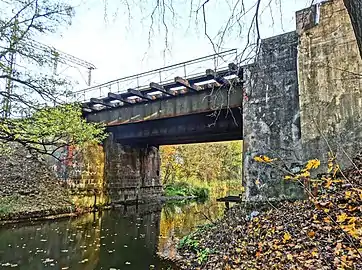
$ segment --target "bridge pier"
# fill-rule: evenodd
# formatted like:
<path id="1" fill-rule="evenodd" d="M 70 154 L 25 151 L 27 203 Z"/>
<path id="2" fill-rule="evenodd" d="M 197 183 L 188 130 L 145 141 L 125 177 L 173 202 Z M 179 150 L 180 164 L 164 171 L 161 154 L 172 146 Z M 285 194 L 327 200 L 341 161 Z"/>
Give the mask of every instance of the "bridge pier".
<path id="1" fill-rule="evenodd" d="M 160 177 L 160 159 L 158 146 L 142 145 L 126 145 L 118 143 L 114 140 L 113 134 L 109 135 L 104 144 L 105 158 L 105 189 L 109 197 L 112 202 L 130 202 L 139 200 L 146 201 L 162 194 L 162 187 Z"/>

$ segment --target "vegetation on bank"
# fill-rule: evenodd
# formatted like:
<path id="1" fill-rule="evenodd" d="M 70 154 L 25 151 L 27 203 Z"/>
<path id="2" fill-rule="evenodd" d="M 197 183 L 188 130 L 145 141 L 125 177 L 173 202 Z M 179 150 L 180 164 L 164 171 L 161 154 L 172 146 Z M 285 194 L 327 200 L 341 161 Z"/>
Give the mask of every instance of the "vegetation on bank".
<path id="1" fill-rule="evenodd" d="M 210 197 L 224 196 L 229 191 L 238 194 L 242 191 L 241 179 L 242 157 L 242 141 L 231 141 L 233 142 L 210 143 L 183 145 L 164 146 L 160 148 L 161 160 L 162 160 L 161 169 L 161 174 L 166 196 L 182 196 L 186 197 L 193 196 L 202 199 Z"/>
<path id="2" fill-rule="evenodd" d="M 317 168 L 320 164 L 318 160 L 311 160 L 299 173 L 287 175 L 286 180 L 291 181 L 300 181 L 304 186 L 309 198 L 303 201 L 258 204 L 252 209 L 242 206 L 238 206 L 231 209 L 223 219 L 211 225 L 205 230 L 198 230 L 181 240 L 179 247 L 179 253 L 182 258 L 178 261 L 181 269 L 362 269 L 362 154 L 353 159 L 353 167 L 344 171 L 340 171 L 334 157 L 330 157 L 328 172 L 318 179 L 311 179 L 310 170 Z M 254 160 L 273 166 L 275 161 L 266 157 L 258 157 Z"/>
<path id="3" fill-rule="evenodd" d="M 165 193 L 165 195 L 169 197 L 176 197 L 180 196 L 185 197 L 195 197 L 199 199 L 208 199 L 210 190 L 206 187 L 202 187 L 194 186 L 186 182 L 171 182 L 173 183 L 169 183 L 164 187 Z"/>
<path id="4" fill-rule="evenodd" d="M 161 174 L 163 183 L 166 184 L 177 181 L 196 182 L 207 184 L 214 181 L 226 182 L 241 179 L 242 157 L 242 141 L 233 141 L 229 142 L 209 143 L 165 146 L 160 147 L 160 153 L 162 162 L 161 167 Z"/>

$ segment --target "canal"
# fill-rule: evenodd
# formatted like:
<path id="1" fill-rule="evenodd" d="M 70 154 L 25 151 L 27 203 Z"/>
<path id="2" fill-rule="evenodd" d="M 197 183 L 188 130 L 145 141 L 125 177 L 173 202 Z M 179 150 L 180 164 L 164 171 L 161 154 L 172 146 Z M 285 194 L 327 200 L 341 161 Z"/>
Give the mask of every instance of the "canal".
<path id="1" fill-rule="evenodd" d="M 132 206 L 123 206 L 113 210 L 104 211 L 99 213 L 91 213 L 74 218 L 24 224 L 17 224 L 0 227 L 0 269 L 19 269 L 23 270 L 54 269 L 74 269 L 78 270 L 105 269 L 109 270 L 122 269 L 132 269 L 136 270 L 151 269 L 175 269 L 170 264 L 160 259 L 159 254 L 174 256 L 176 251 L 174 241 L 189 233 L 198 226 L 216 219 L 223 214 L 224 205 L 211 200 L 203 203 L 198 202 L 155 204 Z"/>

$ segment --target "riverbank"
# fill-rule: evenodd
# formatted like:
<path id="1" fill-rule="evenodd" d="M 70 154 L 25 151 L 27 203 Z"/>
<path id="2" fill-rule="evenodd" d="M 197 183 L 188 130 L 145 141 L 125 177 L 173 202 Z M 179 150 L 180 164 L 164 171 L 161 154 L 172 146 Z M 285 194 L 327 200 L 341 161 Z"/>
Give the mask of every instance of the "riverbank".
<path id="1" fill-rule="evenodd" d="M 323 269 L 362 269 L 362 155 L 353 160 L 354 167 L 336 175 L 326 175 L 320 179 L 313 181 L 313 189 L 308 200 L 295 202 L 267 203 L 264 207 L 246 208 L 240 205 L 233 207 L 220 221 L 201 227 L 178 242 L 178 254 L 169 259 L 175 260 L 180 269 Z"/>
<path id="2" fill-rule="evenodd" d="M 83 210 L 77 208 L 72 202 L 70 196 L 69 191 L 63 186 L 62 182 L 58 181 L 46 165 L 36 158 L 25 153 L 25 151 L 18 150 L 9 155 L 0 155 L 0 162 L 1 169 L 0 176 L 0 223 L 20 221 L 34 218 L 37 219 L 42 217 L 61 216 L 72 214 L 73 215 Z"/>

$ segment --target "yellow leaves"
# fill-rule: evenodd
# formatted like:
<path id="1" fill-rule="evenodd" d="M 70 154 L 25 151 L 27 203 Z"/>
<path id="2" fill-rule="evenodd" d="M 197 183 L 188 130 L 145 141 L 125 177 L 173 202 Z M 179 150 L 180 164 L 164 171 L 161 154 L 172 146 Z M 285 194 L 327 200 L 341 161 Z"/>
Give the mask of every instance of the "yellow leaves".
<path id="1" fill-rule="evenodd" d="M 310 177 L 310 172 L 308 171 L 304 171 L 306 172 L 302 172 L 299 176 L 299 178 L 306 178 Z"/>
<path id="2" fill-rule="evenodd" d="M 326 179 L 325 188 L 329 189 L 333 182 L 331 179 Z"/>
<path id="3" fill-rule="evenodd" d="M 285 243 L 291 239 L 291 236 L 289 232 L 285 232 L 283 238 L 283 242 Z"/>
<path id="4" fill-rule="evenodd" d="M 362 189 L 358 188 L 352 188 L 353 191 L 357 193 L 357 197 L 359 197 L 359 198 L 362 202 Z"/>
<path id="5" fill-rule="evenodd" d="M 317 169 L 320 165 L 320 161 L 317 159 L 311 159 L 313 160 L 309 160 L 307 163 L 307 164 L 303 170 L 304 171 L 308 171 L 312 169 Z"/>
<path id="6" fill-rule="evenodd" d="M 311 175 L 310 172 L 311 169 L 317 169 L 320 165 L 320 161 L 317 159 L 313 159 L 308 161 L 304 169 L 301 170 L 300 173 L 293 175 L 288 175 L 284 176 L 284 179 L 287 180 L 297 180 L 305 178 L 310 178 Z"/>
<path id="7" fill-rule="evenodd" d="M 293 256 L 291 254 L 287 254 L 287 259 L 293 261 Z"/>
<path id="8" fill-rule="evenodd" d="M 335 176 L 340 169 L 339 165 L 337 164 L 336 163 L 336 157 L 332 154 L 334 153 L 328 153 L 329 157 L 328 162 L 328 168 L 327 172 L 328 174 L 332 174 L 333 176 L 334 178 Z"/>
<path id="9" fill-rule="evenodd" d="M 350 191 L 346 191 L 345 194 L 345 199 L 349 199 L 351 196 L 352 192 Z"/>
<path id="10" fill-rule="evenodd" d="M 270 163 L 278 159 L 274 158 L 276 159 L 272 159 L 267 156 L 263 155 L 258 155 L 260 156 L 255 156 L 254 159 L 256 162 L 265 163 Z"/>
<path id="11" fill-rule="evenodd" d="M 348 223 L 350 224 L 354 223 L 358 221 L 358 218 L 356 217 L 350 217 Z"/>
<path id="12" fill-rule="evenodd" d="M 340 169 L 339 165 L 335 165 L 335 167 L 332 174 L 333 176 L 334 177 L 335 177 L 337 173 Z"/>
<path id="13" fill-rule="evenodd" d="M 341 226 L 342 229 L 350 235 L 355 238 L 359 238 L 357 237 L 362 236 L 362 231 L 361 229 L 357 229 L 356 227 L 356 223 L 354 223 L 350 224 Z"/>
<path id="14" fill-rule="evenodd" d="M 297 174 L 294 176 L 289 176 L 291 175 L 284 176 L 284 179 L 287 180 L 297 180 L 303 178 L 309 178 L 310 176 L 310 172 L 308 171 L 302 171 L 302 173 L 298 174 Z"/>
<path id="15" fill-rule="evenodd" d="M 327 173 L 331 173 L 334 167 L 334 163 L 332 161 L 328 161 L 328 168 Z"/>
<path id="16" fill-rule="evenodd" d="M 317 249 L 315 248 L 314 248 L 311 253 L 312 256 L 314 257 L 318 257 L 319 254 Z"/>
<path id="17" fill-rule="evenodd" d="M 343 212 L 343 213 L 337 216 L 337 222 L 339 223 L 343 223 L 348 217 L 348 215 L 347 214 Z"/>

